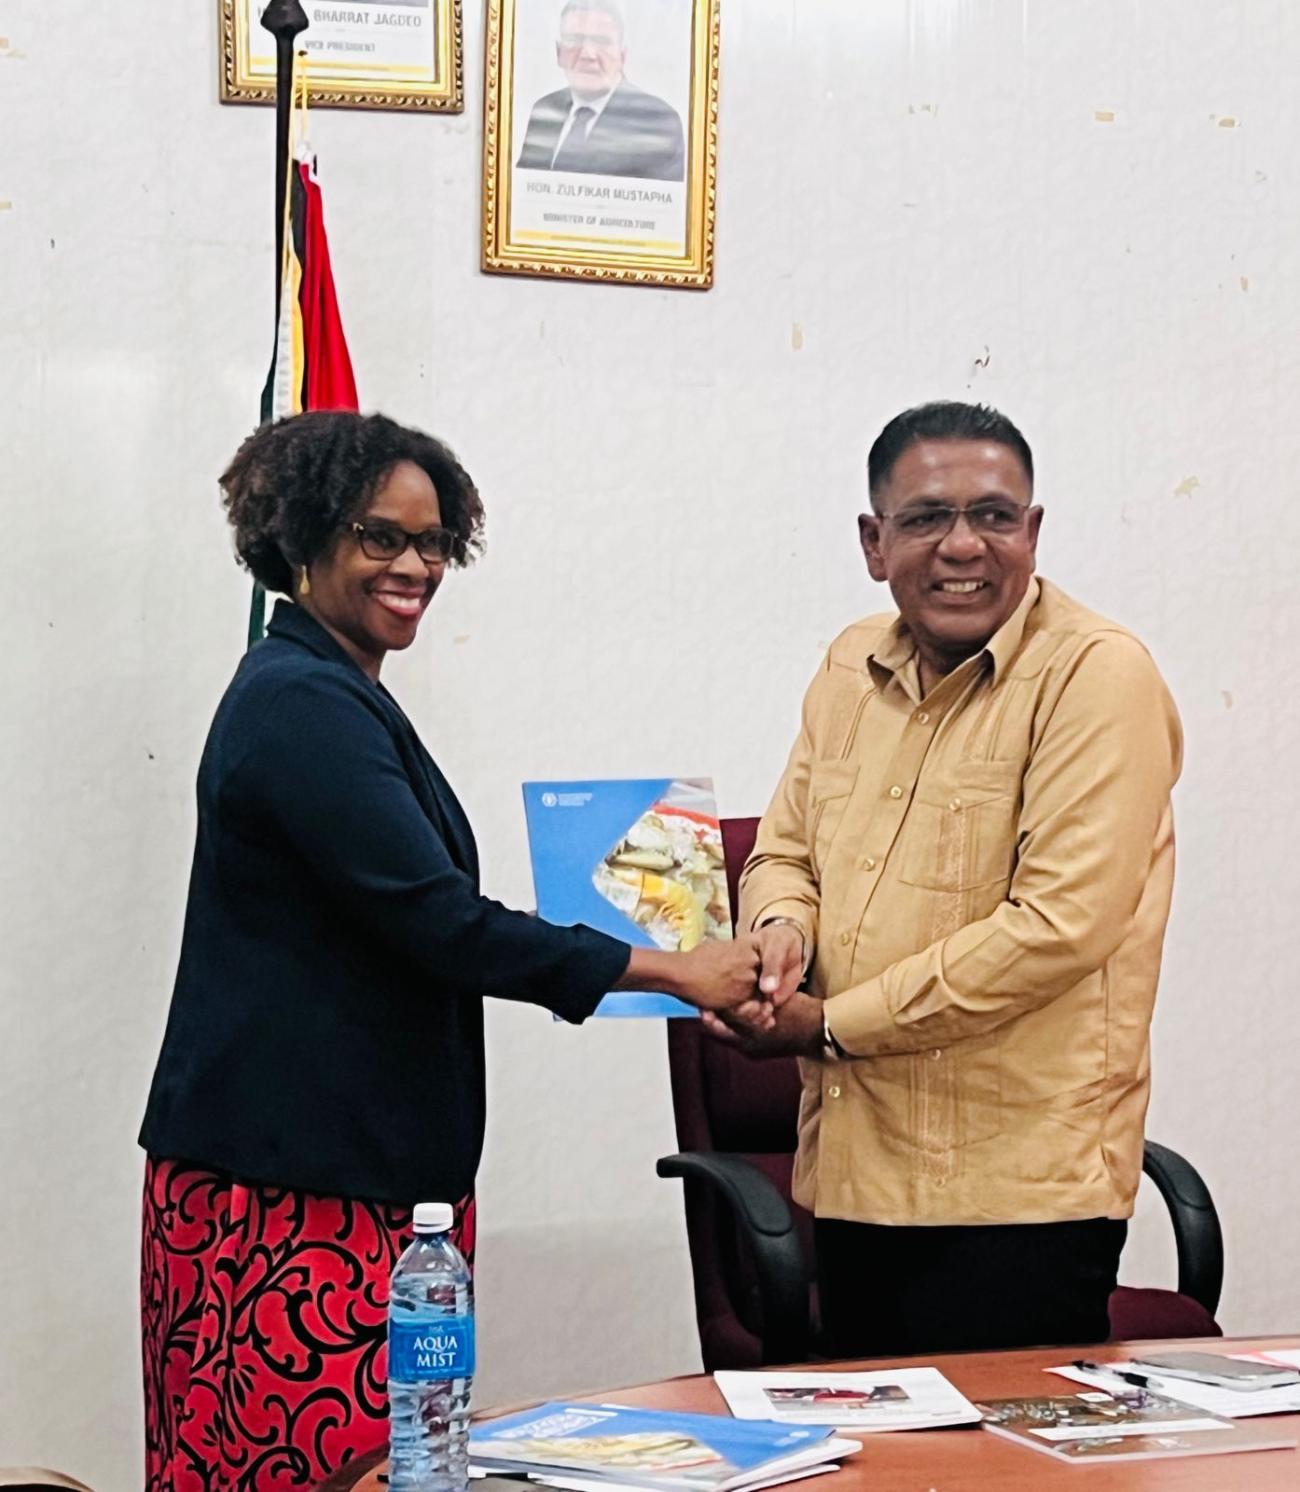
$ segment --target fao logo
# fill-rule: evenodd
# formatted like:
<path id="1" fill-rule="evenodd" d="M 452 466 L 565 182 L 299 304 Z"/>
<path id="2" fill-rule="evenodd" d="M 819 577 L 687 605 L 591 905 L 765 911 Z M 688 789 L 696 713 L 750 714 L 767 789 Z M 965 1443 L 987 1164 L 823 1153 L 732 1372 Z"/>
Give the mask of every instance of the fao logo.
<path id="1" fill-rule="evenodd" d="M 548 808 L 553 808 L 557 806 L 558 800 L 557 796 L 554 792 L 546 791 L 541 796 L 541 801 L 542 805 Z"/>

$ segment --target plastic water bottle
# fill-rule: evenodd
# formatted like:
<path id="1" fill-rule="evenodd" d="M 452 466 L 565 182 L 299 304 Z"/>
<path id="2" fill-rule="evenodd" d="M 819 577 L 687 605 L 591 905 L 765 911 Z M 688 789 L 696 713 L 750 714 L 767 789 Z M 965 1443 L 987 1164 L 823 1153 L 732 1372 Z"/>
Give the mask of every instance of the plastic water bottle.
<path id="1" fill-rule="evenodd" d="M 421 1203 L 414 1208 L 415 1239 L 398 1261 L 390 1286 L 388 1349 L 390 1436 L 389 1492 L 464 1492 L 468 1485 L 469 1402 L 475 1361 L 472 1277 L 467 1263 L 449 1238 L 454 1209 L 445 1203 Z"/>

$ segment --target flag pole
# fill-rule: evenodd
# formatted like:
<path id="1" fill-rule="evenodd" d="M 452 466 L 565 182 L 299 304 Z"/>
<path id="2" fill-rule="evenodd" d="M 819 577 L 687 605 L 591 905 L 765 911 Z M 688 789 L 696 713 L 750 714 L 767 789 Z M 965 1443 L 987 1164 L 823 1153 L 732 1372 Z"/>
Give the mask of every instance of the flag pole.
<path id="1" fill-rule="evenodd" d="M 281 273 L 283 258 L 284 212 L 293 92 L 294 42 L 310 23 L 299 0 L 269 0 L 260 22 L 276 39 L 277 61 L 275 186 L 274 213 L 276 253 L 275 258 L 275 299 L 277 326 L 280 311 Z"/>
<path id="2" fill-rule="evenodd" d="M 295 40 L 310 24 L 299 0 L 269 0 L 262 14 L 261 25 L 275 37 L 277 60 L 276 106 L 276 129 L 273 214 L 275 245 L 274 273 L 275 277 L 274 324 L 277 334 L 280 320 L 285 218 L 285 197 L 288 179 L 291 117 L 294 104 L 293 87 Z M 247 643 L 250 648 L 264 636 L 266 598 L 262 586 L 255 581 L 250 606 Z M 262 400 L 261 420 L 265 421 L 271 417 L 271 386 L 269 381 Z"/>

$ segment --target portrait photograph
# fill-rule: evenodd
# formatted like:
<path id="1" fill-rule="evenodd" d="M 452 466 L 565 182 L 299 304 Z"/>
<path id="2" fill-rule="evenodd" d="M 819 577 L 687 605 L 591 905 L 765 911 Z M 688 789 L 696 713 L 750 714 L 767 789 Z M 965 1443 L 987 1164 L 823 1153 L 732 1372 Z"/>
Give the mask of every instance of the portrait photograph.
<path id="1" fill-rule="evenodd" d="M 708 289 L 712 275 L 718 74 L 718 0 L 489 0 L 485 114 L 483 264 L 489 270 Z"/>
<path id="2" fill-rule="evenodd" d="M 449 112 L 463 111 L 463 73 L 460 0 L 301 0 L 309 23 L 296 45 L 306 53 L 309 101 L 313 106 Z M 226 103 L 274 103 L 276 52 L 274 37 L 260 25 L 267 0 L 217 0 L 220 31 L 220 97 Z"/>

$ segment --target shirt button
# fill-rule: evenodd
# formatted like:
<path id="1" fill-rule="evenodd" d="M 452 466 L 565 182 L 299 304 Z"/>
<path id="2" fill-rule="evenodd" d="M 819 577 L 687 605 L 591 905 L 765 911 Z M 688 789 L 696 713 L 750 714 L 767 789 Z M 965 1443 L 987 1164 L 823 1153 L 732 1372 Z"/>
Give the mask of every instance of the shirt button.
<path id="1" fill-rule="evenodd" d="M 916 714 L 915 719 L 918 724 L 924 725 L 929 723 L 930 717 L 928 712 L 922 710 Z"/>
<path id="2" fill-rule="evenodd" d="M 840 1096 L 841 1090 L 838 1085 L 832 1085 L 828 1090 L 829 1098 L 836 1099 Z"/>
<path id="3" fill-rule="evenodd" d="M 893 799 L 897 799 L 901 798 L 903 790 L 901 786 L 895 785 L 889 789 L 889 796 Z"/>
<path id="4" fill-rule="evenodd" d="M 842 946 L 848 946 L 852 939 L 852 933 L 845 931 L 840 934 L 839 941 Z"/>
<path id="5" fill-rule="evenodd" d="M 867 872 L 874 870 L 876 863 L 875 858 L 867 857 L 861 861 L 861 868 Z"/>
<path id="6" fill-rule="evenodd" d="M 946 1184 L 946 1178 L 942 1177 L 937 1177 L 934 1183 L 937 1188 L 943 1188 Z"/>
<path id="7" fill-rule="evenodd" d="M 960 811 L 962 804 L 961 799 L 955 797 L 950 801 L 949 806 L 952 811 Z"/>
<path id="8" fill-rule="evenodd" d="M 937 1061 L 941 1059 L 942 1055 L 941 1049 L 933 1049 L 929 1054 L 932 1060 Z"/>

